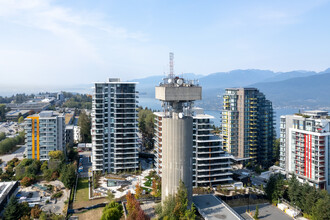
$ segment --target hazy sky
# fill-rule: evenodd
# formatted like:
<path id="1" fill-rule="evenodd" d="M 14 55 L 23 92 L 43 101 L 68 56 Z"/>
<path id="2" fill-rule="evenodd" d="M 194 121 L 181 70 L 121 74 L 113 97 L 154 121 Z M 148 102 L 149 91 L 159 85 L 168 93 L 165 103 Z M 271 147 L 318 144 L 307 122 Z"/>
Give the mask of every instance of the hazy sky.
<path id="1" fill-rule="evenodd" d="M 173 51 L 175 55 L 175 73 L 190 72 L 198 74 L 208 74 L 214 72 L 253 68 L 287 71 L 301 69 L 320 71 L 330 67 L 330 2 L 321 0 L 261 0 L 257 1 L 247 0 L 186 1 L 150 0 L 117 1 L 103 0 L 0 0 L 0 85 L 59 85 L 84 84 L 104 80 L 109 77 L 120 77 L 124 80 L 162 74 L 168 71 L 168 52 Z"/>

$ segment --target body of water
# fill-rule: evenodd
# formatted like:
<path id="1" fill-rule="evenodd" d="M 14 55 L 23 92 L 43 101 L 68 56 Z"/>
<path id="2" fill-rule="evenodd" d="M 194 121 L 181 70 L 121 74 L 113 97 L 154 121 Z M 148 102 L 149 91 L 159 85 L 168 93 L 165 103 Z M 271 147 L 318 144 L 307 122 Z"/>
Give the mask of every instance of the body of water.
<path id="1" fill-rule="evenodd" d="M 296 108 L 283 108 L 281 109 L 274 109 L 275 117 L 276 136 L 279 137 L 279 136 L 280 128 L 279 130 L 280 124 L 280 116 L 283 115 L 288 115 L 296 113 L 300 110 Z M 160 101 L 153 98 L 139 98 L 139 105 L 144 106 L 142 107 L 147 107 L 153 110 L 157 110 L 157 111 L 161 110 L 161 103 Z M 221 114 L 220 116 L 221 111 L 209 110 L 204 109 L 204 113 L 210 115 L 214 117 L 212 120 L 216 126 L 220 126 L 220 120 Z"/>

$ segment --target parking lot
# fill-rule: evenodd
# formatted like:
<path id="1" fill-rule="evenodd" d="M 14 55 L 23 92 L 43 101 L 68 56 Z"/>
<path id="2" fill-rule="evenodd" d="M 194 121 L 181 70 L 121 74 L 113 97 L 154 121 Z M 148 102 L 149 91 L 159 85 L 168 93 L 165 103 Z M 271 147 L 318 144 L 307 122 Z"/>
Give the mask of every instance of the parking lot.
<path id="1" fill-rule="evenodd" d="M 80 174 L 80 177 L 88 177 L 88 171 L 90 167 L 91 169 L 92 165 L 92 164 L 90 160 L 91 155 L 91 151 L 82 151 L 84 152 L 79 152 L 79 155 L 83 156 L 82 157 L 82 162 L 83 170 Z"/>
<path id="2" fill-rule="evenodd" d="M 4 132 L 4 134 L 5 132 L 7 137 L 12 137 L 17 134 L 18 131 L 22 131 L 23 130 L 19 125 L 17 122 L 0 122 L 0 133 Z"/>
<path id="3" fill-rule="evenodd" d="M 259 209 L 259 219 L 266 220 L 291 220 L 294 218 L 292 218 L 286 214 L 276 207 L 269 204 L 260 204 L 258 205 Z M 248 206 L 233 207 L 234 210 L 244 218 L 247 219 L 251 219 L 251 217 L 249 217 L 245 212 L 249 207 L 252 212 L 253 213 L 254 213 L 256 209 L 256 205 L 251 205 L 248 207 Z"/>
<path id="4" fill-rule="evenodd" d="M 14 152 L 12 154 L 8 154 L 0 156 L 0 160 L 1 158 L 3 162 L 0 166 L 3 168 L 8 164 L 6 163 L 14 158 L 19 158 L 17 159 L 21 160 L 23 159 L 23 155 L 25 151 L 26 147 L 26 146 L 22 145 L 24 146 L 22 146 Z"/>

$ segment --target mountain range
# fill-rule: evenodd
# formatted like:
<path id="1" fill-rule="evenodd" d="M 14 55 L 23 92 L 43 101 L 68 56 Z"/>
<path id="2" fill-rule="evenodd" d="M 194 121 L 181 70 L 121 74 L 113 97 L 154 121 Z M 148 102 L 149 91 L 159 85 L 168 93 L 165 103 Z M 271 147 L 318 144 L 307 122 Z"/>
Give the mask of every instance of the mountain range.
<path id="1" fill-rule="evenodd" d="M 200 84 L 203 88 L 203 100 L 195 104 L 209 110 L 218 110 L 221 106 L 221 99 L 219 98 L 224 92 L 224 88 L 237 87 L 253 87 L 257 88 L 266 95 L 267 99 L 273 102 L 273 105 L 277 107 L 315 108 L 323 108 L 330 107 L 330 99 L 327 97 L 330 92 L 330 68 L 320 72 L 299 70 L 288 72 L 275 72 L 268 70 L 251 69 L 245 70 L 235 70 L 228 72 L 219 72 L 206 75 L 196 75 L 192 73 L 181 75 L 185 78 L 190 79 L 198 79 Z M 157 75 L 159 76 L 155 76 L 132 80 L 133 81 L 139 82 L 138 89 L 140 91 L 141 97 L 154 97 L 154 87 L 160 83 L 165 76 Z"/>

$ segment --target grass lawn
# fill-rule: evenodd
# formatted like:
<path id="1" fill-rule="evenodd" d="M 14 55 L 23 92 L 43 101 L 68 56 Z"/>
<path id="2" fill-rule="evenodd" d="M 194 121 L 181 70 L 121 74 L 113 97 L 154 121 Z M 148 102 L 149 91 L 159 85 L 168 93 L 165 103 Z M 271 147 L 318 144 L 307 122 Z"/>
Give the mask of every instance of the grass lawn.
<path id="1" fill-rule="evenodd" d="M 79 178 L 78 183 L 76 195 L 76 199 L 73 204 L 73 208 L 75 209 L 83 207 L 95 205 L 103 202 L 107 202 L 109 200 L 105 199 L 99 199 L 89 200 L 89 191 L 88 178 Z"/>
<path id="2" fill-rule="evenodd" d="M 88 201 L 89 199 L 89 194 L 88 196 L 89 190 L 88 178 L 79 178 L 78 182 L 76 198 L 76 201 Z"/>

